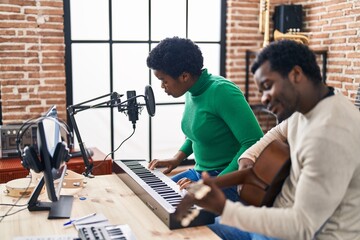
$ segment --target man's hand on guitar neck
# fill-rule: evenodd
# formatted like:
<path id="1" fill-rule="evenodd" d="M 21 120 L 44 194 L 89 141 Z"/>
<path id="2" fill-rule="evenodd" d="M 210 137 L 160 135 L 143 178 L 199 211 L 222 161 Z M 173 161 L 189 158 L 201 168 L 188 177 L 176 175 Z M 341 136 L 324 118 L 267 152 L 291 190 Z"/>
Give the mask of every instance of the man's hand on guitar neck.
<path id="1" fill-rule="evenodd" d="M 256 175 L 253 170 L 253 162 L 248 159 L 242 159 L 240 162 L 244 160 L 242 169 L 220 176 L 212 177 L 206 172 L 202 172 L 202 180 L 189 185 L 187 194 L 184 197 L 178 206 L 175 212 L 175 217 L 181 222 L 183 226 L 186 226 L 197 216 L 198 212 L 188 210 L 194 205 L 194 204 L 203 208 L 206 210 L 221 216 L 225 205 L 226 198 L 221 188 L 224 188 L 236 185 L 249 184 L 257 186 L 259 190 L 265 191 L 267 189 L 268 185 L 259 178 Z M 198 197 L 196 192 L 202 192 Z M 204 185 L 207 188 L 203 192 Z"/>
<path id="2" fill-rule="evenodd" d="M 206 194 L 201 199 L 197 199 L 194 195 L 189 193 L 185 195 L 182 201 L 178 206 L 175 212 L 176 218 L 180 221 L 189 214 L 189 208 L 194 204 L 203 208 L 218 215 L 221 215 L 225 206 L 226 198 L 222 190 L 216 185 L 215 180 L 217 178 L 213 178 L 203 171 L 202 177 L 204 184 L 210 187 L 210 191 Z M 191 184 L 190 187 L 191 189 Z"/>
<path id="3" fill-rule="evenodd" d="M 196 201 L 195 204 L 205 209 L 218 215 L 221 215 L 225 206 L 226 198 L 222 190 L 217 186 L 216 181 L 217 177 L 211 177 L 207 172 L 203 172 L 202 175 L 202 179 L 205 185 L 209 186 L 210 187 L 210 191 L 202 198 L 201 199 Z"/>

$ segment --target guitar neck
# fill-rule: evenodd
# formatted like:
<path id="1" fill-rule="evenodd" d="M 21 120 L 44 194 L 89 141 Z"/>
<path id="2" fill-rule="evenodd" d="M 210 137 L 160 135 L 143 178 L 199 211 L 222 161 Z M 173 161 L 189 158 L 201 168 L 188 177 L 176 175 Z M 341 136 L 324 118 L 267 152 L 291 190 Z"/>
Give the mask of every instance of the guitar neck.
<path id="1" fill-rule="evenodd" d="M 253 171 L 253 168 L 247 168 L 245 169 L 244 169 L 227 174 L 220 176 L 216 177 L 215 182 L 218 187 L 223 188 L 239 185 L 244 184 L 248 184 L 256 186 L 264 190 L 266 190 L 267 186 L 267 184 L 260 179 Z"/>

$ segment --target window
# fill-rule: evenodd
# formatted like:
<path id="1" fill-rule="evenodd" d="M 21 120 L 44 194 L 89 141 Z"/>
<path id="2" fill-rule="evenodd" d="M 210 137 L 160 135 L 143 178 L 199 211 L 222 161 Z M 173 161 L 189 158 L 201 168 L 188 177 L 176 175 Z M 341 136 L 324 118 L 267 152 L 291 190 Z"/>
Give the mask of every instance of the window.
<path id="1" fill-rule="evenodd" d="M 121 146 L 112 157 L 116 159 L 145 159 L 169 157 L 173 155 L 185 140 L 180 127 L 184 98 L 175 99 L 166 95 L 160 87 L 160 83 L 146 66 L 146 59 L 149 51 L 163 38 L 175 36 L 190 38 L 198 44 L 204 54 L 204 66 L 213 74 L 225 75 L 225 26 L 226 0 L 220 0 L 119 0 L 64 0 L 65 22 L 66 66 L 67 96 L 67 107 L 114 91 L 124 95 L 121 100 L 126 101 L 126 91 L 135 90 L 138 96 L 144 94 L 145 86 L 151 85 L 154 92 L 156 104 L 156 115 L 152 118 L 148 118 L 146 107 L 142 110 L 136 125 L 135 134 Z M 76 120 L 83 142 L 89 147 L 95 146 L 105 153 L 109 153 L 117 148 L 133 131 L 131 123 L 125 114 L 109 108 L 98 108 L 82 112 L 75 115 Z M 143 98 L 138 98 L 138 103 L 144 103 Z"/>

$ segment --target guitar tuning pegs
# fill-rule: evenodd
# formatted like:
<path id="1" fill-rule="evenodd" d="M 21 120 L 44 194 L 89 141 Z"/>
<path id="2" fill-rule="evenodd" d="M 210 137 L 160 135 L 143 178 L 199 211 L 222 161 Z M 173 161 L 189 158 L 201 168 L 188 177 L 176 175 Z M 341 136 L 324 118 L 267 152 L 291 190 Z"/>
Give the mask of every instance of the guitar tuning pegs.
<path id="1" fill-rule="evenodd" d="M 195 198 L 199 200 L 205 197 L 211 190 L 212 189 L 208 186 L 207 185 L 203 185 L 196 193 L 195 191 L 195 195 L 194 193 Z"/>
<path id="2" fill-rule="evenodd" d="M 206 196 L 211 190 L 211 188 L 203 183 L 203 180 L 199 180 L 199 181 L 192 184 L 188 190 L 189 193 L 193 194 L 196 199 L 199 200 Z"/>
<path id="3" fill-rule="evenodd" d="M 199 215 L 200 211 L 199 209 L 193 209 L 188 215 L 181 220 L 181 225 L 184 227 L 190 226 L 188 225 Z"/>

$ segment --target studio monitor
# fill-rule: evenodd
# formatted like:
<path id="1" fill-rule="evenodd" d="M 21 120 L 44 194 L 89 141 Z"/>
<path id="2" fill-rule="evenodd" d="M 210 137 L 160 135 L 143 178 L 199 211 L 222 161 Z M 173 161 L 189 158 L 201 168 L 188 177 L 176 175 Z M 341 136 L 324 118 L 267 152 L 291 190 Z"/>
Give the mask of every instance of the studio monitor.
<path id="1" fill-rule="evenodd" d="M 292 5 L 281 5 L 275 6 L 275 10 L 273 18 L 274 24 L 274 30 L 277 30 L 283 33 L 287 33 L 290 29 L 297 29 L 300 33 L 302 30 L 302 5 L 296 5 L 290 4 Z"/>

